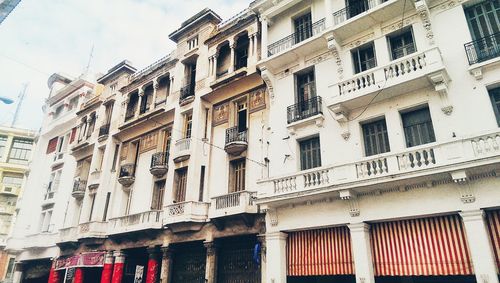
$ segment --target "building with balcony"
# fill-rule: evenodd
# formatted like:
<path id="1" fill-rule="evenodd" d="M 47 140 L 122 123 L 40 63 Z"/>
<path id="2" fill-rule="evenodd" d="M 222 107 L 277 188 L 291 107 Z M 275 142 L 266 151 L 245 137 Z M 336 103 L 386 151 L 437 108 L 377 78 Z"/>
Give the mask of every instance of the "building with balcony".
<path id="1" fill-rule="evenodd" d="M 257 203 L 266 213 L 266 282 L 498 282 L 499 209 L 496 172 L 500 165 L 495 143 L 498 138 L 498 46 L 495 42 L 499 28 L 498 12 L 500 7 L 496 1 L 373 1 L 357 0 L 279 1 L 257 0 L 249 6 L 260 15 L 262 34 L 262 59 L 257 63 L 270 93 L 268 148 L 268 177 L 258 181 Z"/>
<path id="2" fill-rule="evenodd" d="M 5 249 L 8 237 L 11 232 L 16 216 L 16 208 L 23 194 L 24 184 L 29 173 L 28 168 L 32 153 L 35 140 L 35 132 L 28 130 L 10 127 L 0 127 L 0 224 L 0 280 L 9 280 L 13 274 L 15 255 L 10 253 Z"/>

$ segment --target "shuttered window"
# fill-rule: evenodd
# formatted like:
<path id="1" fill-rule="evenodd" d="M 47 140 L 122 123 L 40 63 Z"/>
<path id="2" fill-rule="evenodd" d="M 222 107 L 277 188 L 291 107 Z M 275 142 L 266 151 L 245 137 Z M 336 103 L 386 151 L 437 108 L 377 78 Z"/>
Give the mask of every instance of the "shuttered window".
<path id="1" fill-rule="evenodd" d="M 176 187 L 175 202 L 181 202 L 185 201 L 186 192 L 187 184 L 187 174 L 188 170 L 186 166 L 185 168 L 181 168 L 176 170 Z"/>
<path id="2" fill-rule="evenodd" d="M 47 148 L 46 153 L 49 154 L 53 152 L 55 152 L 55 151 L 57 147 L 58 137 L 55 137 L 50 140 L 49 140 Z"/>
<path id="3" fill-rule="evenodd" d="M 299 142 L 300 152 L 301 170 L 305 170 L 321 166 L 321 158 L 320 141 L 319 137 L 316 137 L 305 140 Z"/>
<path id="4" fill-rule="evenodd" d="M 401 114 L 407 147 L 411 147 L 433 142 L 435 142 L 435 136 L 432 122 L 428 106 L 424 108 Z"/>
<path id="5" fill-rule="evenodd" d="M 161 210 L 163 206 L 163 202 L 165 187 L 165 180 L 162 180 L 155 182 L 153 193 L 151 206 L 151 210 Z"/>
<path id="6" fill-rule="evenodd" d="M 245 159 L 241 159 L 237 160 L 231 161 L 230 183 L 231 185 L 230 192 L 236 192 L 245 190 L 245 180 L 246 164 Z"/>
<path id="7" fill-rule="evenodd" d="M 368 156 L 389 152 L 390 150 L 387 128 L 385 118 L 377 121 L 372 122 L 368 123 L 362 125 L 364 140 L 365 151 L 365 155 Z"/>

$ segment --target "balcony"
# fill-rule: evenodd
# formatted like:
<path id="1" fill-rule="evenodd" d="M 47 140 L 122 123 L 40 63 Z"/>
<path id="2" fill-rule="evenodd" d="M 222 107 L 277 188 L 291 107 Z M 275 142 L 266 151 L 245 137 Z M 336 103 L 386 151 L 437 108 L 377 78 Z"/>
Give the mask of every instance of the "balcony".
<path id="1" fill-rule="evenodd" d="M 216 218 L 229 216 L 243 214 L 254 214 L 258 212 L 257 207 L 254 203 L 254 199 L 256 196 L 256 192 L 243 191 L 239 191 L 220 196 L 214 197 L 212 198 L 210 208 L 210 218 Z"/>
<path id="2" fill-rule="evenodd" d="M 141 230 L 162 229 L 162 221 L 163 211 L 157 210 L 148 211 L 114 218 L 109 219 L 107 235 L 113 235 L 125 233 L 141 231 Z"/>
<path id="3" fill-rule="evenodd" d="M 474 75 L 478 79 L 482 78 L 482 70 L 484 66 L 494 64 L 500 64 L 500 32 L 490 35 L 486 36 L 477 40 L 464 44 L 465 51 L 467 56 L 470 67 L 469 69 L 470 73 Z"/>
<path id="4" fill-rule="evenodd" d="M 500 132 L 496 131 L 490 133 L 439 143 L 435 143 L 404 149 L 398 152 L 393 152 L 359 159 L 352 162 L 331 166 L 327 166 L 269 179 L 259 182 L 263 185 L 263 189 L 259 194 L 259 203 L 289 198 L 294 198 L 300 195 L 334 192 L 367 186 L 375 183 L 384 185 L 389 182 L 399 182 L 403 187 L 407 184 L 409 179 L 422 178 L 425 182 L 429 182 L 429 174 L 435 174 L 440 176 L 444 174 L 470 167 L 478 168 L 478 164 L 485 166 L 500 162 Z"/>
<path id="5" fill-rule="evenodd" d="M 248 130 L 240 131 L 239 130 L 237 126 L 226 129 L 225 142 L 225 146 L 224 148 L 227 153 L 231 155 L 235 155 L 235 156 L 240 154 L 247 149 L 248 145 L 247 137 L 248 133 Z"/>
<path id="6" fill-rule="evenodd" d="M 106 238 L 107 228 L 107 222 L 92 221 L 90 222 L 82 223 L 78 225 L 78 233 L 77 235 L 78 239 L 99 239 Z"/>
<path id="7" fill-rule="evenodd" d="M 0 184 L 0 194 L 12 196 L 17 196 L 20 194 L 21 188 L 21 187 L 17 185 L 5 184 Z"/>
<path id="8" fill-rule="evenodd" d="M 119 173 L 118 181 L 124 188 L 125 186 L 124 190 L 129 187 L 134 183 L 135 179 L 135 169 L 136 165 L 133 163 L 129 163 L 127 164 L 121 165 Z"/>
<path id="9" fill-rule="evenodd" d="M 48 231 L 41 232 L 36 234 L 28 235 L 24 238 L 24 248 L 27 249 L 43 249 L 55 246 L 55 245 L 59 240 L 59 234 L 57 233 L 52 232 L 53 226 L 49 226 Z"/>
<path id="10" fill-rule="evenodd" d="M 174 162 L 178 163 L 189 159 L 191 151 L 190 150 L 191 138 L 185 138 L 176 141 L 175 146 L 174 158 Z"/>
<path id="11" fill-rule="evenodd" d="M 209 203 L 191 201 L 182 202 L 173 204 L 166 206 L 166 212 L 167 214 L 164 219 L 164 224 L 174 232 L 189 231 L 195 231 L 200 230 L 204 223 L 208 221 L 208 213 Z"/>
<path id="12" fill-rule="evenodd" d="M 101 171 L 97 170 L 92 171 L 90 174 L 88 182 L 89 193 L 93 194 L 93 193 L 97 192 L 95 190 L 99 187 L 100 181 Z"/>
<path id="13" fill-rule="evenodd" d="M 98 137 L 98 141 L 101 142 L 107 139 L 109 134 L 110 126 L 109 122 L 108 124 L 103 125 L 99 128 Z"/>
<path id="14" fill-rule="evenodd" d="M 87 181 L 85 180 L 81 180 L 76 179 L 74 182 L 72 193 L 72 196 L 76 199 L 81 199 L 84 197 L 87 185 Z"/>
<path id="15" fill-rule="evenodd" d="M 151 158 L 151 160 L 150 173 L 154 176 L 158 178 L 162 177 L 163 176 L 167 173 L 168 169 L 168 162 L 169 154 L 166 152 L 157 152 L 159 153 L 154 153 Z"/>
<path id="16" fill-rule="evenodd" d="M 60 229 L 59 230 L 59 238 L 57 242 L 58 244 L 75 243 L 77 242 L 78 227 L 68 227 Z"/>
<path id="17" fill-rule="evenodd" d="M 180 90 L 180 94 L 179 105 L 182 106 L 186 105 L 194 101 L 195 95 L 195 87 L 194 83 L 189 85 L 188 85 L 181 88 Z"/>
<path id="18" fill-rule="evenodd" d="M 2 205 L 4 206 L 0 206 L 0 215 L 3 214 L 9 215 L 13 215 L 15 212 L 16 208 L 15 206 L 7 205 Z"/>
<path id="19" fill-rule="evenodd" d="M 393 61 L 386 65 L 373 68 L 353 76 L 332 86 L 334 94 L 328 105 L 336 115 L 344 115 L 345 110 L 350 110 L 367 105 L 377 94 L 377 101 L 379 101 L 401 95 L 422 88 L 430 86 L 435 86 L 438 91 L 437 85 L 445 85 L 448 77 L 439 49 L 436 47 L 425 51 L 411 54 Z"/>
<path id="20" fill-rule="evenodd" d="M 333 13 L 334 25 L 332 30 L 335 40 L 340 44 L 351 37 L 358 35 L 376 25 L 401 16 L 402 10 L 406 14 L 415 9 L 414 1 L 396 0 L 389 0 L 385 1 L 375 0 L 365 0 L 361 1 L 355 1 L 352 5 L 348 5 L 344 8 Z"/>

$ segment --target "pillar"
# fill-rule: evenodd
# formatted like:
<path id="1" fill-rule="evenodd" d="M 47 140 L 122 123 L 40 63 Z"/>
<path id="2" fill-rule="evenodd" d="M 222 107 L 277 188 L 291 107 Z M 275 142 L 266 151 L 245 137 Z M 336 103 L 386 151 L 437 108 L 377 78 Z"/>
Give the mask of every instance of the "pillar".
<path id="1" fill-rule="evenodd" d="M 151 110 L 156 108 L 156 101 L 157 91 L 159 87 L 158 77 L 153 80 L 153 93 L 152 97 Z"/>
<path id="2" fill-rule="evenodd" d="M 266 278 L 265 282 L 272 283 L 286 283 L 286 244 L 287 234 L 280 232 L 271 232 L 266 234 L 266 262 L 268 267 L 271 267 L 266 269 Z"/>
<path id="3" fill-rule="evenodd" d="M 55 270 L 56 261 L 55 257 L 52 262 L 51 269 L 50 268 L 48 283 L 59 283 L 60 281 L 59 272 Z"/>
<path id="4" fill-rule="evenodd" d="M 101 283 L 111 283 L 112 276 L 113 274 L 113 270 L 114 258 L 113 253 L 112 251 L 108 251 L 105 256 L 103 269 L 101 277 Z"/>
<path id="5" fill-rule="evenodd" d="M 254 33 L 253 36 L 253 43 L 254 41 L 253 48 L 253 54 L 254 62 L 258 62 L 259 61 L 258 46 L 258 33 Z"/>
<path id="6" fill-rule="evenodd" d="M 170 283 L 171 279 L 172 269 L 172 249 L 171 247 L 167 245 L 168 246 L 163 246 L 161 247 L 162 255 L 162 259 L 161 274 L 160 279 L 161 277 L 161 283 Z"/>
<path id="7" fill-rule="evenodd" d="M 268 40 L 268 22 L 267 17 L 263 16 L 260 17 L 261 25 L 261 58 L 264 59 L 268 57 L 268 46 L 267 42 Z"/>
<path id="8" fill-rule="evenodd" d="M 261 282 L 266 282 L 266 270 L 267 266 L 266 261 L 266 240 L 265 235 L 258 235 L 257 238 L 261 246 L 260 253 L 261 251 L 260 260 L 261 280 Z"/>
<path id="9" fill-rule="evenodd" d="M 216 276 L 217 268 L 216 264 L 217 260 L 217 248 L 214 242 L 212 241 L 210 242 L 204 242 L 204 246 L 206 247 L 206 261 L 205 282 L 208 283 L 215 283 L 216 281 Z"/>
<path id="10" fill-rule="evenodd" d="M 369 224 L 365 223 L 356 223 L 348 225 L 350 231 L 354 263 L 356 274 L 355 273 L 357 283 L 375 283 L 373 261 L 370 242 L 370 228 Z"/>
<path id="11" fill-rule="evenodd" d="M 83 283 L 84 281 L 84 271 L 82 267 L 77 267 L 75 270 L 75 274 L 74 276 L 73 283 Z"/>
<path id="12" fill-rule="evenodd" d="M 146 276 L 146 283 L 158 283 L 159 281 L 159 270 L 160 266 L 159 259 L 160 252 L 159 248 L 155 247 L 149 247 L 147 250 L 149 255 Z"/>
<path id="13" fill-rule="evenodd" d="M 479 209 L 477 210 L 464 211 L 460 213 L 463 221 L 471 256 L 477 283 L 478 282 L 493 283 L 498 283 L 499 281 L 496 270 L 496 264 L 491 243 L 488 234 L 484 218 L 484 211 Z"/>
<path id="14" fill-rule="evenodd" d="M 137 106 L 135 110 L 134 118 L 137 118 L 140 114 L 140 110 L 142 102 L 142 100 L 144 96 L 144 91 L 143 87 L 140 87 L 138 90 L 138 99 Z"/>
<path id="15" fill-rule="evenodd" d="M 235 68 L 235 52 L 236 42 L 232 41 L 230 41 L 230 65 L 228 71 L 229 74 L 234 72 Z"/>
<path id="16" fill-rule="evenodd" d="M 334 13 L 332 6 L 332 0 L 325 0 L 325 2 L 324 3 L 326 12 L 325 25 L 326 28 L 333 26 L 333 11 Z"/>
<path id="17" fill-rule="evenodd" d="M 125 254 L 124 254 L 120 251 L 115 251 L 114 254 L 115 259 L 113 268 L 112 283 L 121 283 L 123 278 L 125 259 Z"/>
<path id="18" fill-rule="evenodd" d="M 23 271 L 24 263 L 20 262 L 16 262 L 15 264 L 13 276 L 13 283 L 21 283 L 21 282 L 23 278 Z"/>

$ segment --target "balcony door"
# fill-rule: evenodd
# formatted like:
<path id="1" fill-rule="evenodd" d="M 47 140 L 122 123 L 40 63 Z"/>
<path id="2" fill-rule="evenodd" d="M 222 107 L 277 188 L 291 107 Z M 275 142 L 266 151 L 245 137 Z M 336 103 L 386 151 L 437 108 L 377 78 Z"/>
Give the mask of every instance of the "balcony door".
<path id="1" fill-rule="evenodd" d="M 313 98 L 316 97 L 315 84 L 315 77 L 314 70 L 310 71 L 296 76 L 296 84 L 297 94 L 296 101 L 299 105 L 298 104 L 298 109 L 300 117 L 306 117 L 310 116 L 309 114 L 317 112 L 317 104 L 313 102 Z"/>
<path id="2" fill-rule="evenodd" d="M 237 103 L 237 121 L 238 133 L 245 132 L 247 129 L 247 102 L 245 101 L 241 101 Z"/>
<path id="3" fill-rule="evenodd" d="M 312 21 L 311 12 L 306 14 L 299 17 L 294 20 L 295 34 L 295 42 L 293 43 L 298 43 L 312 36 Z"/>
<path id="4" fill-rule="evenodd" d="M 500 53 L 500 3 L 497 1 L 485 1 L 465 9 L 465 12 L 472 38 L 475 42 L 474 47 L 476 50 L 478 58 L 490 59 L 490 55 Z"/>

